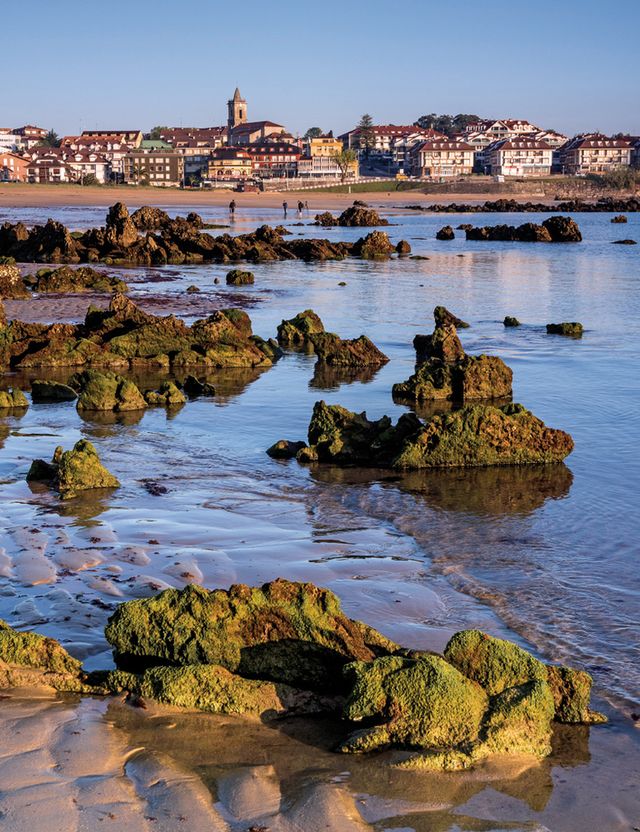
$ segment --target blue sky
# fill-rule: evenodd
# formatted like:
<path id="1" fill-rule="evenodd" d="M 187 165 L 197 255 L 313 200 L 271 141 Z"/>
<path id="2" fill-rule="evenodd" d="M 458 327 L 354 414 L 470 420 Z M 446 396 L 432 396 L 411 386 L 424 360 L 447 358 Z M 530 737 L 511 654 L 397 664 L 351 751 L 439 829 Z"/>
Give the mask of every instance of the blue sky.
<path id="1" fill-rule="evenodd" d="M 225 122 L 227 101 L 237 84 L 248 101 L 249 119 L 269 119 L 284 124 L 294 133 L 315 125 L 343 133 L 368 111 L 377 123 L 413 123 L 421 114 L 470 112 L 489 117 L 520 117 L 570 134 L 585 130 L 640 133 L 640 97 L 638 33 L 640 26 L 640 0 L 566 2 L 506 0 L 443 2 L 359 0 L 300 0 L 184 1 L 112 0 L 108 3 L 72 3 L 67 0 L 31 0 L 30 4 L 4 3 L 0 15 L 2 63 L 5 79 L 0 107 L 0 127 L 34 123 L 68 134 L 86 128 L 149 128 L 156 124 L 206 126 Z"/>

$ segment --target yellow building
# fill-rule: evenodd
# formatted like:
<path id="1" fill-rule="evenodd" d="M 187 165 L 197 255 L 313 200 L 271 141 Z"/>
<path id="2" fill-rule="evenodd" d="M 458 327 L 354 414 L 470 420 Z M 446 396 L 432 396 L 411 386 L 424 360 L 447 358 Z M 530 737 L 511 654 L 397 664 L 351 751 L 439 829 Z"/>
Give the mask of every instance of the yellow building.
<path id="1" fill-rule="evenodd" d="M 211 159 L 209 160 L 207 170 L 207 178 L 211 180 L 217 180 L 251 178 L 253 172 L 253 161 L 251 155 L 246 151 L 238 148 L 224 147 L 215 150 Z"/>
<path id="2" fill-rule="evenodd" d="M 308 156 L 312 157 L 333 157 L 341 152 L 343 148 L 343 144 L 341 140 L 330 134 L 308 139 Z"/>

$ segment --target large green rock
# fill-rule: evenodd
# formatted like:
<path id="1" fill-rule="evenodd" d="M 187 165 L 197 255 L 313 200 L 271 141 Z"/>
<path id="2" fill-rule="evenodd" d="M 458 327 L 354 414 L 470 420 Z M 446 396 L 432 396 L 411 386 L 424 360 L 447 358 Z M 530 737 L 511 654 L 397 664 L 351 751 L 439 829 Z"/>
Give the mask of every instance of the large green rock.
<path id="1" fill-rule="evenodd" d="M 118 487 L 120 483 L 101 463 L 96 450 L 92 443 L 86 440 L 79 440 L 72 450 L 65 451 L 60 447 L 56 448 L 51 464 L 41 460 L 34 460 L 27 475 L 27 480 L 45 482 L 58 490 L 63 499 L 70 499 L 87 490 Z"/>
<path id="2" fill-rule="evenodd" d="M 27 409 L 29 405 L 28 401 L 20 389 L 14 387 L 7 390 L 0 390 L 0 410 L 14 410 L 12 409 L 22 410 Z"/>
<path id="3" fill-rule="evenodd" d="M 70 386 L 59 382 L 48 380 L 33 380 L 31 388 L 31 393 L 33 402 L 41 403 L 52 402 L 74 401 L 77 397 L 77 391 Z"/>
<path id="4" fill-rule="evenodd" d="M 124 281 L 87 266 L 72 269 L 68 266 L 62 266 L 54 269 L 44 268 L 37 271 L 35 275 L 27 279 L 33 291 L 40 293 L 71 293 L 92 291 L 93 292 L 128 292 L 128 286 Z"/>
<path id="5" fill-rule="evenodd" d="M 357 414 L 337 405 L 328 405 L 321 400 L 315 404 L 308 432 L 310 450 L 306 451 L 300 461 L 316 460 L 341 465 L 355 465 L 409 469 L 528 464 L 559 462 L 573 449 L 573 441 L 568 434 L 548 427 L 519 404 L 500 408 L 489 405 L 468 406 L 450 413 L 435 415 L 423 423 L 413 414 L 403 414 L 394 427 L 388 416 L 372 422 L 364 414 Z"/>
<path id="6" fill-rule="evenodd" d="M 178 388 L 174 382 L 170 381 L 166 381 L 162 383 L 157 391 L 150 391 L 145 394 L 145 400 L 148 405 L 153 406 L 178 407 L 186 403 L 186 397 Z"/>
<path id="7" fill-rule="evenodd" d="M 284 682 L 297 687 L 316 690 L 334 690 L 343 665 L 354 660 L 369 660 L 397 649 L 395 644 L 363 623 L 347 618 L 342 612 L 339 601 L 333 593 L 306 583 L 297 583 L 280 579 L 259 587 L 235 585 L 228 590 L 209 590 L 191 584 L 182 590 L 169 589 L 152 598 L 130 601 L 121 605 L 110 619 L 105 634 L 114 649 L 115 662 L 123 669 L 138 670 L 156 665 L 217 664 L 243 676 Z"/>
<path id="8" fill-rule="evenodd" d="M 404 747 L 447 748 L 474 741 L 478 736 L 480 725 L 488 705 L 488 697 L 481 687 L 467 678 L 440 656 L 426 655 L 417 659 L 389 656 L 370 661 L 348 664 L 344 671 L 351 684 L 351 691 L 344 708 L 344 717 L 352 721 L 375 718 L 378 724 L 371 728 L 356 732 L 344 742 L 339 750 L 353 752 L 369 751 L 381 746 L 392 744 Z"/>
<path id="9" fill-rule="evenodd" d="M 319 316 L 312 310 L 309 309 L 297 314 L 293 319 L 283 320 L 277 329 L 277 339 L 280 344 L 284 346 L 290 346 L 300 347 L 310 345 L 310 336 L 325 332 L 323 323 Z"/>
<path id="10" fill-rule="evenodd" d="M 70 379 L 70 386 L 78 392 L 77 410 L 81 412 L 96 411 L 126 412 L 145 409 L 147 404 L 138 387 L 131 381 L 110 371 L 87 370 L 76 374 Z"/>
<path id="11" fill-rule="evenodd" d="M 367 337 L 363 335 L 355 339 L 342 339 L 334 333 L 322 332 L 308 336 L 313 346 L 319 361 L 330 365 L 356 367 L 371 366 L 380 366 L 388 362 L 388 357 L 378 349 L 374 343 Z"/>
<path id="12" fill-rule="evenodd" d="M 284 684 L 243 678 L 219 665 L 205 664 L 196 664 L 177 667 L 163 666 L 152 667 L 139 675 L 120 670 L 109 672 L 106 683 L 108 688 L 115 693 L 126 690 L 136 695 L 169 705 L 215 713 L 258 716 L 263 719 L 275 717 L 284 713 L 314 713 L 326 708 L 326 703 L 319 697 L 309 692 L 296 689 Z"/>

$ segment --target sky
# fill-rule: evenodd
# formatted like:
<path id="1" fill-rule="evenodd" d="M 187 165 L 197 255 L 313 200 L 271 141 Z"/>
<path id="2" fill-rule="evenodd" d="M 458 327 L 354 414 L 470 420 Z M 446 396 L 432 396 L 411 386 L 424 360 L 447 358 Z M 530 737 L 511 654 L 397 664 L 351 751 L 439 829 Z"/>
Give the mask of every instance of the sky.
<path id="1" fill-rule="evenodd" d="M 226 123 L 226 103 L 237 85 L 247 100 L 249 120 L 270 119 L 299 134 L 312 125 L 341 134 L 355 125 L 363 113 L 370 113 L 375 123 L 411 124 L 424 113 L 474 113 L 484 117 L 525 118 L 540 126 L 570 134 L 587 131 L 640 133 L 640 53 L 637 36 L 640 26 L 640 0 L 621 0 L 607 5 L 601 0 L 474 1 L 390 0 L 238 0 L 229 3 L 222 0 L 112 0 L 108 3 L 32 0 L 27 6 L 7 0 L 0 4 L 0 30 L 3 34 L 0 61 L 4 81 L 0 107 L 0 126 L 15 127 L 28 123 L 54 129 L 61 135 L 88 129 L 149 129 L 154 125 L 212 126 Z"/>

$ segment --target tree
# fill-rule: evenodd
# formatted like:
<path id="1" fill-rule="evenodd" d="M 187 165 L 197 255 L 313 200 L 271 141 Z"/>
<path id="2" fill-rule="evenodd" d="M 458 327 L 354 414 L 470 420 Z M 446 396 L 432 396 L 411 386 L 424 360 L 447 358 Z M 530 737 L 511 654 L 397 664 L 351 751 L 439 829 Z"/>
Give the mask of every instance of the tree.
<path id="1" fill-rule="evenodd" d="M 430 114 L 421 116 L 415 124 L 422 129 L 433 129 L 446 135 L 450 136 L 455 133 L 462 132 L 468 125 L 481 120 L 480 117 L 474 114 L 458 114 L 454 116 L 443 114 L 430 113 Z"/>
<path id="2" fill-rule="evenodd" d="M 587 179 L 599 188 L 604 189 L 635 192 L 637 187 L 640 182 L 640 171 L 627 166 L 622 166 L 602 174 L 588 174 Z"/>
<path id="3" fill-rule="evenodd" d="M 99 185 L 100 183 L 95 174 L 91 173 L 86 173 L 81 175 L 78 181 L 80 185 L 86 186 L 90 186 Z"/>
<path id="4" fill-rule="evenodd" d="M 353 150 L 345 149 L 338 153 L 332 157 L 340 171 L 341 177 L 341 182 L 344 183 L 357 160 L 357 153 Z"/>
<path id="5" fill-rule="evenodd" d="M 151 129 L 149 134 L 149 138 L 153 140 L 159 140 L 162 134 L 166 132 L 169 128 L 166 126 L 156 126 Z"/>
<path id="6" fill-rule="evenodd" d="M 369 114 L 364 114 L 357 126 L 358 142 L 360 149 L 364 149 L 366 158 L 367 157 L 374 142 L 373 119 Z"/>
<path id="7" fill-rule="evenodd" d="M 304 140 L 307 140 L 320 137 L 324 134 L 322 129 L 319 127 L 310 127 L 305 133 L 303 137 Z"/>
<path id="8" fill-rule="evenodd" d="M 61 140 L 56 132 L 51 128 L 46 135 L 39 143 L 40 146 L 53 147 L 60 147 L 61 143 Z"/>

